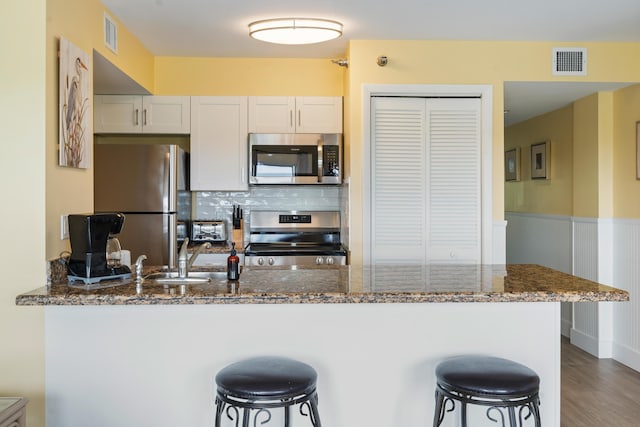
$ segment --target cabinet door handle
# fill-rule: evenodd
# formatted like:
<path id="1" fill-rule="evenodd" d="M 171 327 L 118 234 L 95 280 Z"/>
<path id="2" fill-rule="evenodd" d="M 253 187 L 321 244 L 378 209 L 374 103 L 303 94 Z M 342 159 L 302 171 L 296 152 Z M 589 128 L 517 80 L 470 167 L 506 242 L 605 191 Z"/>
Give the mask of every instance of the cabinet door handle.
<path id="1" fill-rule="evenodd" d="M 293 127 L 294 126 L 293 119 L 293 110 L 290 110 L 290 127 Z"/>
<path id="2" fill-rule="evenodd" d="M 243 185 L 246 181 L 245 174 L 245 169 L 243 166 L 241 169 L 241 182 Z"/>
<path id="3" fill-rule="evenodd" d="M 301 110 L 298 110 L 298 127 L 302 126 L 301 125 Z"/>
<path id="4" fill-rule="evenodd" d="M 139 110 L 137 109 L 135 109 L 134 120 L 135 126 L 138 126 L 139 124 Z"/>
<path id="5" fill-rule="evenodd" d="M 144 109 L 143 112 L 143 126 L 146 126 L 147 124 L 147 109 Z"/>

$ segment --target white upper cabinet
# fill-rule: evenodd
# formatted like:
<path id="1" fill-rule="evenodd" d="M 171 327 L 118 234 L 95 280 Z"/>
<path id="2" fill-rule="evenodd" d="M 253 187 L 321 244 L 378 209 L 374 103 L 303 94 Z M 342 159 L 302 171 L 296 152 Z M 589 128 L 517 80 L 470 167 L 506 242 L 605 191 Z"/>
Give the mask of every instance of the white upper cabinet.
<path id="1" fill-rule="evenodd" d="M 213 190 L 230 191 L 248 191 L 248 174 L 247 167 L 248 163 L 247 102 L 247 97 L 191 96 L 191 191 L 209 191 Z"/>
<path id="2" fill-rule="evenodd" d="M 161 134 L 190 134 L 190 96 L 150 96 L 128 95 L 95 95 L 94 100 L 94 133 L 138 133 Z"/>
<path id="3" fill-rule="evenodd" d="M 279 97 L 273 96 L 261 97 L 251 96 L 249 100 L 249 133 L 342 133 L 342 97 Z"/>

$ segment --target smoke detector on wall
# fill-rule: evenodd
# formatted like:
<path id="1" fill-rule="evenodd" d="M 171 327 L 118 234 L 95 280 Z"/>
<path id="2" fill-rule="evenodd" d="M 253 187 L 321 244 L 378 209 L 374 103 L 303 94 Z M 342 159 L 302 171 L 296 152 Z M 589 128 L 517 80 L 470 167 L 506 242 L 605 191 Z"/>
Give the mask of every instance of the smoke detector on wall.
<path id="1" fill-rule="evenodd" d="M 575 76 L 587 75 L 587 52 L 586 48 L 553 48 L 552 57 L 552 75 Z"/>

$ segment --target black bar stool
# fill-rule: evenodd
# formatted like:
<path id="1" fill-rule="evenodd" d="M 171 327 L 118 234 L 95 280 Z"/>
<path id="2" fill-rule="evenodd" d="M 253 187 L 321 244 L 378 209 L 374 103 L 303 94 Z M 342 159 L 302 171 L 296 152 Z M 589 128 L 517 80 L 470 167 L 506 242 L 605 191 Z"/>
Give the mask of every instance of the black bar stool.
<path id="1" fill-rule="evenodd" d="M 501 421 L 503 427 L 507 425 L 504 410 L 508 413 L 508 427 L 524 427 L 524 421 L 532 417 L 536 427 L 541 427 L 539 407 L 539 377 L 532 369 L 520 364 L 503 358 L 476 356 L 463 356 L 450 359 L 440 363 L 436 368 L 437 385 L 435 395 L 436 403 L 433 426 L 437 427 L 441 425 L 447 413 L 455 410 L 456 402 L 460 402 L 461 426 L 467 427 L 467 404 L 488 406 L 486 413 L 487 417 L 495 422 Z"/>
<path id="2" fill-rule="evenodd" d="M 220 370 L 215 379 L 217 386 L 215 427 L 221 427 L 222 419 L 225 414 L 229 420 L 234 421 L 234 426 L 238 426 L 241 418 L 243 427 L 248 427 L 252 418 L 251 426 L 266 424 L 272 417 L 271 409 L 284 408 L 284 427 L 289 427 L 291 417 L 290 408 L 298 404 L 300 415 L 308 416 L 313 427 L 321 427 L 317 406 L 318 399 L 316 389 L 317 373 L 310 365 L 291 359 L 280 357 L 257 357 L 234 363 Z"/>

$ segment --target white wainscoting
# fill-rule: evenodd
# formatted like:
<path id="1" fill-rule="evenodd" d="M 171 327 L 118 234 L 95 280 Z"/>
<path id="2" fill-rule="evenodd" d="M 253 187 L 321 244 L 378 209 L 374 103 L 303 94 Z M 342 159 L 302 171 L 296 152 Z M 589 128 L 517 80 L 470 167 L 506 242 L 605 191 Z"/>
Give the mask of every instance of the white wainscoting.
<path id="1" fill-rule="evenodd" d="M 543 265 L 567 273 L 572 273 L 572 226 L 571 217 L 567 216 L 533 214 L 523 213 L 505 212 L 505 217 L 507 221 L 506 242 L 506 257 L 507 263 L 522 263 Z M 569 337 L 573 324 L 572 303 L 561 303 L 561 317 L 562 321 L 561 328 L 562 334 Z"/>
<path id="2" fill-rule="evenodd" d="M 624 219 L 603 219 L 507 212 L 504 217 L 508 222 L 506 239 L 507 253 L 507 263 L 536 263 L 629 291 L 631 300 L 623 303 L 562 303 L 562 334 L 571 337 L 572 343 L 598 357 L 604 358 L 611 357 L 640 372 L 640 220 Z"/>
<path id="3" fill-rule="evenodd" d="M 598 220 L 591 218 L 577 218 L 573 217 L 573 274 L 594 281 L 598 281 Z M 599 337 L 598 333 L 599 319 L 598 303 L 582 303 L 573 305 L 573 324 L 570 335 L 572 343 L 592 354 L 600 357 L 610 357 L 610 350 L 607 356 L 599 351 Z"/>
<path id="4" fill-rule="evenodd" d="M 614 305 L 613 358 L 640 372 L 640 220 L 619 219 L 614 221 L 614 247 L 613 256 L 614 286 L 629 291 L 631 300 L 627 303 L 619 303 Z"/>

